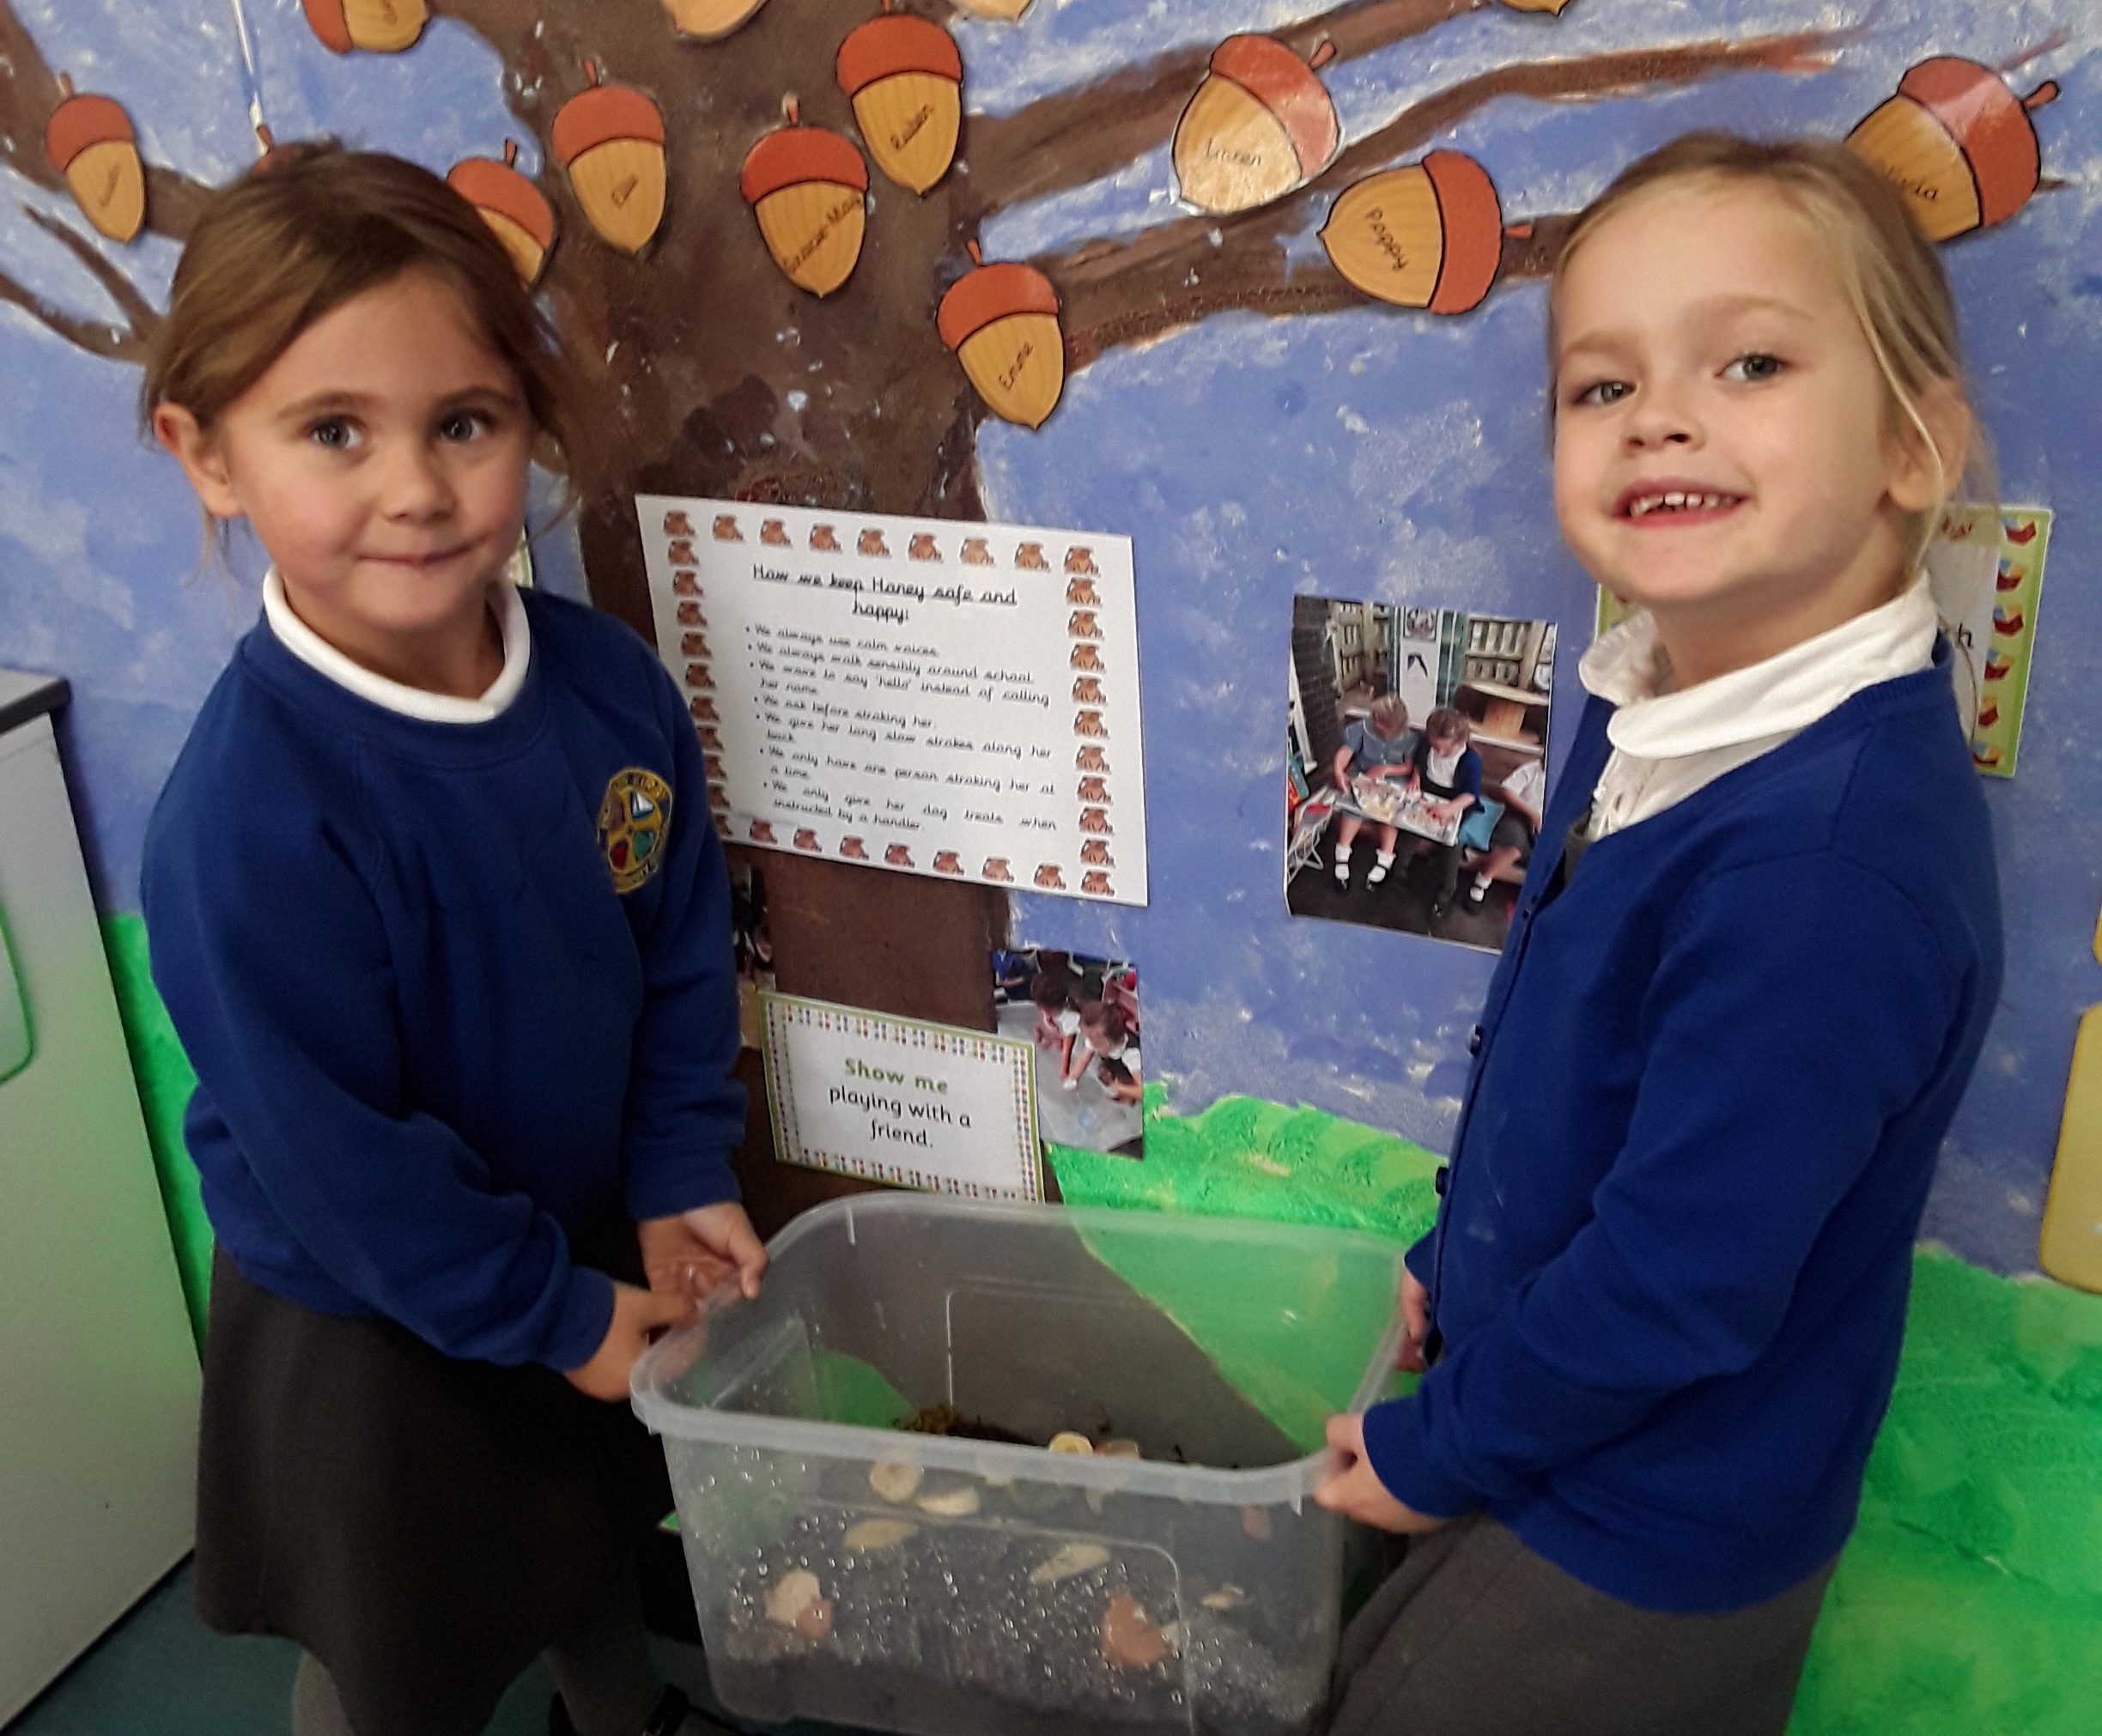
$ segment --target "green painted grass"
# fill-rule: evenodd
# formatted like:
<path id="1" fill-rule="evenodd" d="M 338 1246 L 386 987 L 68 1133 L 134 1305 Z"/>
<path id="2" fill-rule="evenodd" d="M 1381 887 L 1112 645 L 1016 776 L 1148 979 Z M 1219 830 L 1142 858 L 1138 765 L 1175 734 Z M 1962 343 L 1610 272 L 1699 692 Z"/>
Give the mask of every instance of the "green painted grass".
<path id="1" fill-rule="evenodd" d="M 202 1204 L 197 1175 L 182 1137 L 183 1113 L 197 1080 L 150 977 L 143 918 L 121 914 L 102 919 L 103 938 L 165 1208 L 171 1227 L 178 1264 L 194 1332 L 201 1344 L 204 1325 L 213 1238 Z"/>

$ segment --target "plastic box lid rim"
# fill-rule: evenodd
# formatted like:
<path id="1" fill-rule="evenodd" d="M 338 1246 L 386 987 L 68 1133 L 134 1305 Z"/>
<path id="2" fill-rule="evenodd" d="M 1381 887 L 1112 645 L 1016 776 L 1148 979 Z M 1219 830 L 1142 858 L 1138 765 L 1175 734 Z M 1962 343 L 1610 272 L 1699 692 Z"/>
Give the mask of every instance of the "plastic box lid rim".
<path id="1" fill-rule="evenodd" d="M 665 1389 L 684 1369 L 696 1327 L 660 1338 L 638 1362 L 631 1380 L 632 1408 L 652 1431 L 672 1439 L 866 1461 L 908 1461 L 939 1469 L 1226 1504 L 1265 1505 L 1303 1500 L 1327 1477 L 1333 1454 L 1326 1448 L 1279 1465 L 1231 1471 L 1170 1462 L 1051 1454 L 1044 1448 L 914 1434 L 902 1430 L 718 1411 L 677 1402 Z M 1131 1229 L 1136 1223 L 1167 1236 L 1252 1235 L 1376 1253 L 1394 1268 L 1397 1301 L 1394 1316 L 1382 1334 L 1347 1409 L 1362 1412 L 1393 1371 L 1403 1331 L 1397 1300 L 1404 1247 L 1368 1231 L 1245 1217 L 1141 1212 L 1122 1208 L 960 1199 L 945 1195 L 889 1193 L 843 1196 L 813 1207 L 792 1220 L 767 1244 L 770 1260 L 841 1219 L 863 1215 L 1024 1219 L 1060 1216 L 1084 1233 L 1090 1228 Z M 703 1308 L 741 1303 L 733 1280 L 704 1299 Z"/>

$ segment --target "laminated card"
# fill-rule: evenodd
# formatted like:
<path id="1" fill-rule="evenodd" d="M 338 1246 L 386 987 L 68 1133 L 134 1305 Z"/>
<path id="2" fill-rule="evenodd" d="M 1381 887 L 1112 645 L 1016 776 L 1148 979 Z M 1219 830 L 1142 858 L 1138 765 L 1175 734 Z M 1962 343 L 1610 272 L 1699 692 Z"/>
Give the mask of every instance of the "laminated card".
<path id="1" fill-rule="evenodd" d="M 770 992 L 764 995 L 767 1076 L 776 1156 L 781 1162 L 969 1198 L 1042 1198 L 1034 1091 L 1034 1046 L 1029 1040 L 906 1020 L 858 1009 Z"/>
<path id="2" fill-rule="evenodd" d="M 1147 901 L 1133 582 L 1129 539 L 1109 535 L 644 495 L 637 499 L 660 655 L 684 689 L 709 765 L 711 807 L 726 839 L 911 872 L 962 877 L 1133 905 Z"/>

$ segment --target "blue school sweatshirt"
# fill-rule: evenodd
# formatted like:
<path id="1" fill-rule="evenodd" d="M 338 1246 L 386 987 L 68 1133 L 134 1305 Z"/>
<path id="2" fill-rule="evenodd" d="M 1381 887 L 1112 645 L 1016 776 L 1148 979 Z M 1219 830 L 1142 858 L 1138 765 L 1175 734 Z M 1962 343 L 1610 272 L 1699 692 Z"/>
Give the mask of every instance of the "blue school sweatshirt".
<path id="1" fill-rule="evenodd" d="M 1866 689 L 1791 739 L 1655 816 L 1596 841 L 1558 887 L 1564 840 L 1606 766 L 1610 703 L 1591 699 L 1562 773 L 1485 1007 L 1437 1228 L 1408 1256 L 1430 1292 L 1443 1351 L 1412 1396 L 1373 1407 L 1364 1420 L 1368 1459 L 1384 1485 L 1412 1508 L 1442 1517 L 1484 1508 L 1538 1552 L 1599 1591 L 1655 1611 L 1724 1612 L 1753 1605 L 1804 1579 L 1837 1555 L 1854 1521 L 1866 1460 L 1895 1381 L 1916 1235 L 1937 1154 L 1997 1003 L 2002 969 L 1998 882 L 1984 804 L 1958 719 L 1945 642 L 1929 669 Z"/>
<path id="2" fill-rule="evenodd" d="M 702 755 L 676 685 L 627 626 L 562 599 L 526 592 L 531 661 L 520 691 L 493 720 L 442 724 L 404 716 L 354 694 L 290 654 L 262 621 L 246 636 L 207 700 L 155 810 L 146 841 L 143 896 L 155 980 L 198 1078 L 185 1129 L 218 1241 L 252 1282 L 323 1314 L 386 1315 L 454 1357 L 573 1369 L 595 1352 L 612 1318 L 611 1280 L 572 1262 L 570 1238 L 613 1212 L 646 1219 L 736 1198 L 728 1157 L 744 1132 L 744 1093 L 732 1075 L 740 1042 L 724 856 L 711 824 Z"/>

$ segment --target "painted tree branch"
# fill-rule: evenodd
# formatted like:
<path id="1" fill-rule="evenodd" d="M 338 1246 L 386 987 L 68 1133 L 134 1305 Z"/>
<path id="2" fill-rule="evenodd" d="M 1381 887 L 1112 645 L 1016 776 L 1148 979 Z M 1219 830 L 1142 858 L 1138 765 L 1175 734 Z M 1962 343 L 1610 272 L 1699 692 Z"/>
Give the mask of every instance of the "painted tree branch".
<path id="1" fill-rule="evenodd" d="M 161 315 L 125 274 L 93 244 L 62 221 L 27 205 L 21 207 L 31 222 L 59 242 L 99 283 L 125 314 L 143 346 L 161 324 Z"/>
<path id="2" fill-rule="evenodd" d="M 8 276 L 0 273 L 0 301 L 20 308 L 55 335 L 84 352 L 108 360 L 137 364 L 144 362 L 146 352 L 145 341 L 137 332 L 125 326 L 82 318 L 52 306 Z"/>
<path id="3" fill-rule="evenodd" d="M 970 118 L 963 146 L 969 167 L 970 200 L 981 214 L 990 214 L 1034 198 L 1084 185 L 1167 143 L 1178 118 L 1206 73 L 1211 46 L 1175 52 L 1119 71 L 1091 85 L 1052 93 L 1009 116 Z M 1498 0 L 1353 0 L 1327 13 L 1273 33 L 1304 57 L 1325 39 L 1334 47 L 1336 61 L 1346 61 L 1424 33 L 1460 15 L 1495 6 Z"/>
<path id="4" fill-rule="evenodd" d="M 1140 343 L 1224 311 L 1242 309 L 1279 316 L 1376 305 L 1351 288 L 1324 259 L 1291 269 L 1286 240 L 1303 232 L 1336 193 L 1358 178 L 1402 158 L 1490 100 L 1513 95 L 1543 100 L 1584 100 L 1695 82 L 1722 73 L 1747 70 L 1812 70 L 1828 66 L 1847 33 L 1814 32 L 1510 65 L 1473 76 L 1409 107 L 1376 131 L 1347 147 L 1327 170 L 1291 197 L 1236 217 L 1191 216 L 1160 224 L 1121 243 L 1093 242 L 1035 262 L 1054 282 L 1063 302 L 1069 371 L 1083 367 L 1110 347 Z M 1503 264 L 1505 275 L 1539 275 L 1550 269 L 1566 219 L 1537 219 L 1532 236 L 1506 239 Z"/>

